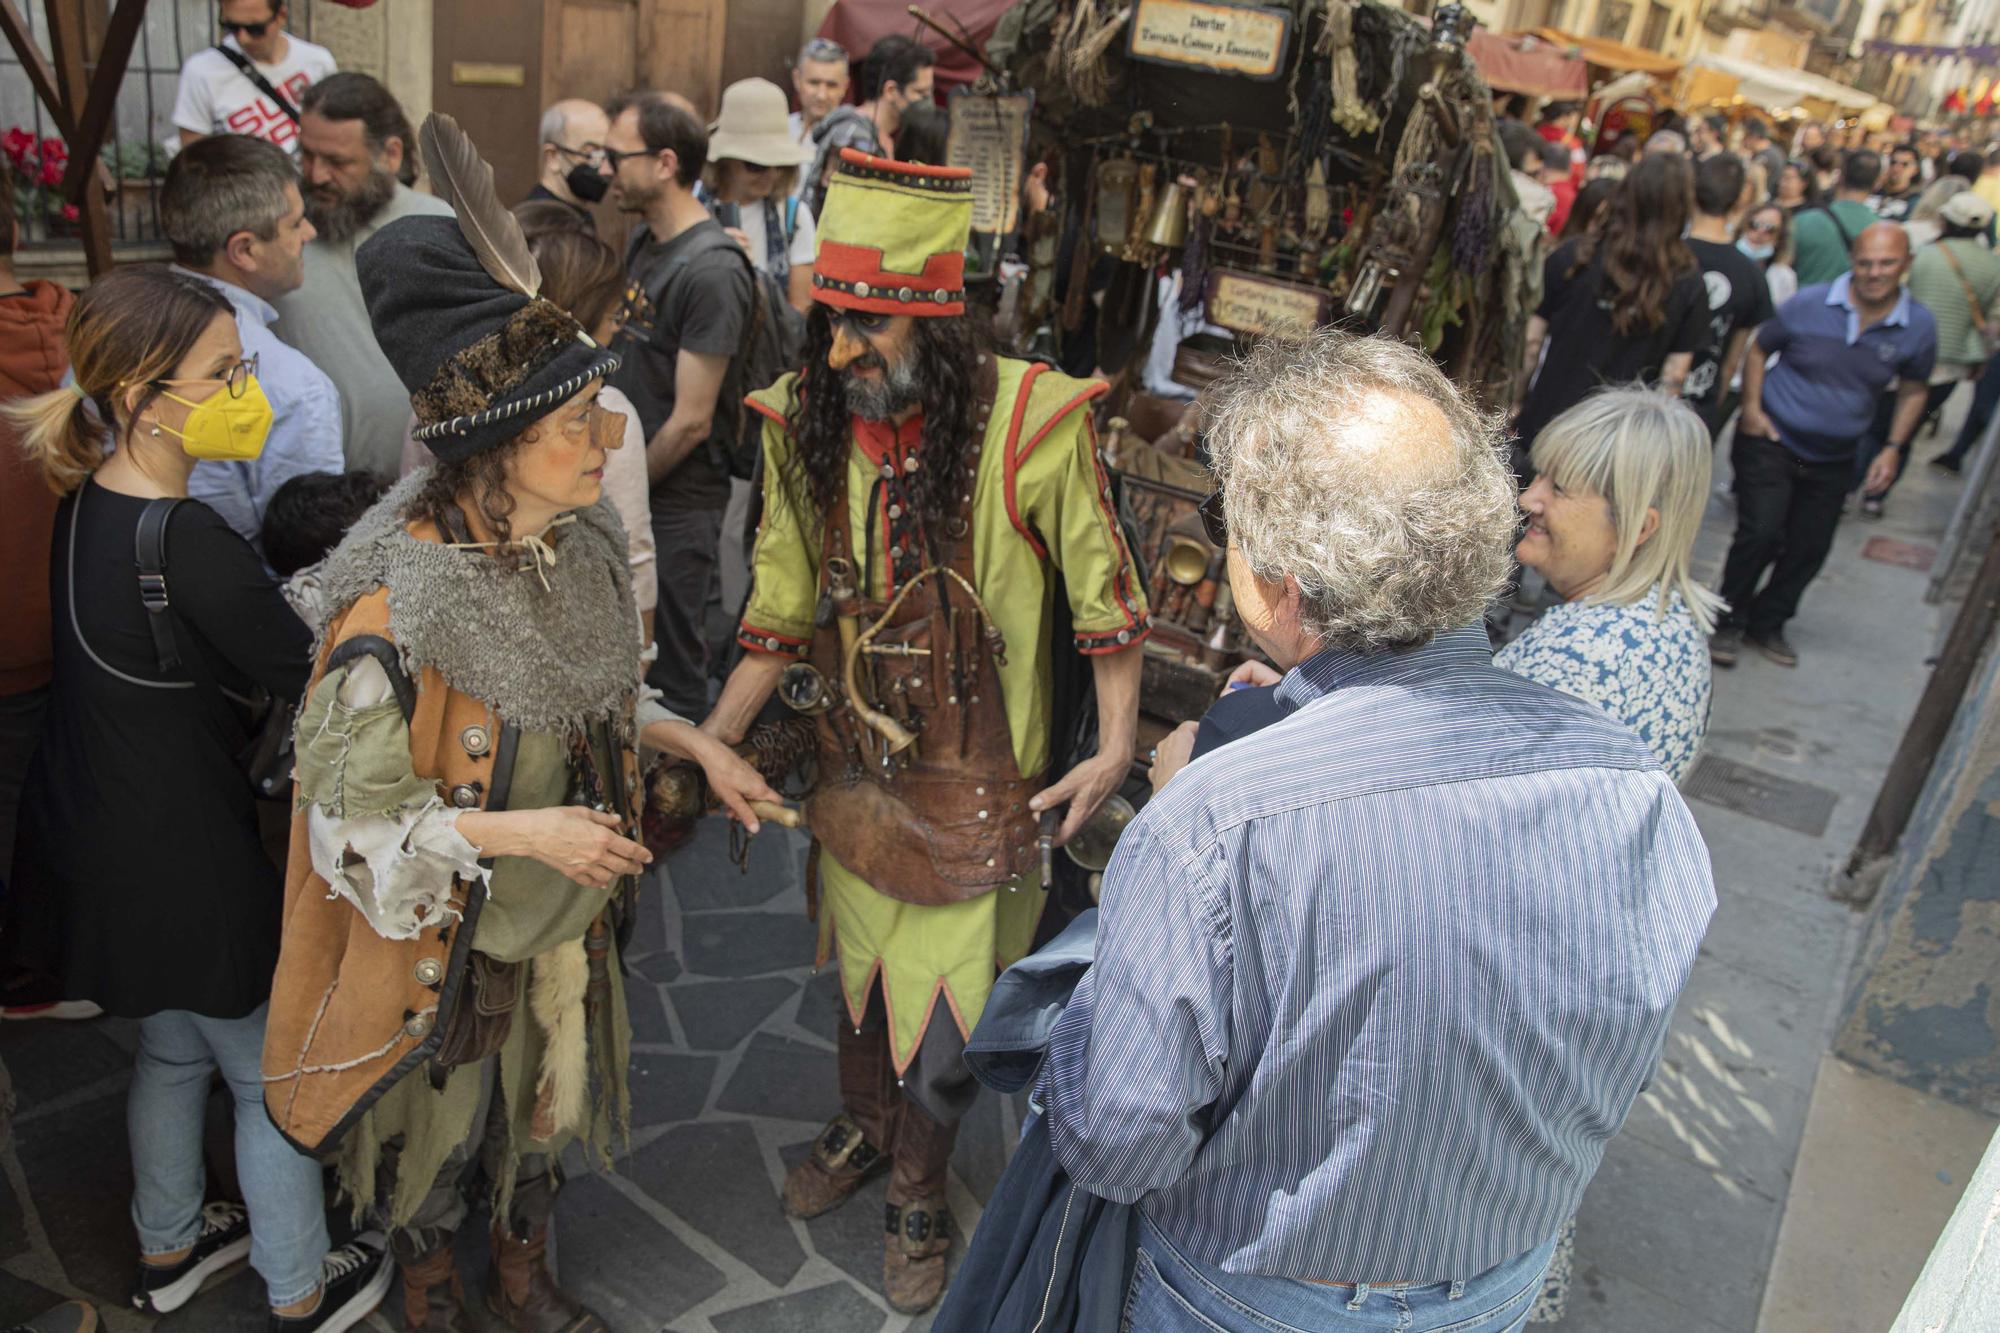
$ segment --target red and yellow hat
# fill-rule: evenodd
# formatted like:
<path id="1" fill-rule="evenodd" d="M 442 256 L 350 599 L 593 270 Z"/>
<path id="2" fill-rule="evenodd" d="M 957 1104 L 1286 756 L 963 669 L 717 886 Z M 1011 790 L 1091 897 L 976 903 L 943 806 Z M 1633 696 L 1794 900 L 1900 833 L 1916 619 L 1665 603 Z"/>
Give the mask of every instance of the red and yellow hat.
<path id="1" fill-rule="evenodd" d="M 964 254 L 968 243 L 972 210 L 970 169 L 903 163 L 872 156 L 845 148 L 828 185 L 822 217 L 818 219 L 818 247 L 813 280 L 815 300 L 833 307 L 891 315 L 950 316 L 964 313 Z"/>

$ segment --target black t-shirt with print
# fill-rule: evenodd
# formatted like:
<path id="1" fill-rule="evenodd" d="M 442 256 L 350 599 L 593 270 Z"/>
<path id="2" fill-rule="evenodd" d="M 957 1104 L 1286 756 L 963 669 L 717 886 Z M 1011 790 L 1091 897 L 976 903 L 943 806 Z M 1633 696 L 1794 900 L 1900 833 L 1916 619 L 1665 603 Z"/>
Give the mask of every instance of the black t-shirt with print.
<path id="1" fill-rule="evenodd" d="M 1725 386 L 1720 381 L 1721 364 L 1736 331 L 1755 328 L 1773 315 L 1768 279 L 1762 267 L 1731 243 L 1691 239 L 1686 242 L 1700 263 L 1707 296 L 1708 320 L 1704 339 L 1683 388 L 1683 396 L 1704 412 L 1716 405 Z"/>
<path id="2" fill-rule="evenodd" d="M 682 255 L 714 245 L 708 232 L 723 235 L 716 223 L 705 218 L 667 242 L 656 241 L 643 226 L 626 253 L 632 284 L 628 292 L 626 322 L 615 345 L 624 362 L 610 379 L 636 406 L 644 438 L 650 442 L 674 412 L 677 355 L 683 350 L 738 360 L 754 300 L 749 268 L 734 243 L 697 254 L 661 285 L 666 270 Z M 698 445 L 652 491 L 654 508 L 684 510 L 719 508 L 729 499 L 729 473 L 716 461 L 734 439 L 740 416 L 733 375 L 726 375 L 716 406 L 709 439 Z M 647 293 L 658 292 L 657 309 Z"/>

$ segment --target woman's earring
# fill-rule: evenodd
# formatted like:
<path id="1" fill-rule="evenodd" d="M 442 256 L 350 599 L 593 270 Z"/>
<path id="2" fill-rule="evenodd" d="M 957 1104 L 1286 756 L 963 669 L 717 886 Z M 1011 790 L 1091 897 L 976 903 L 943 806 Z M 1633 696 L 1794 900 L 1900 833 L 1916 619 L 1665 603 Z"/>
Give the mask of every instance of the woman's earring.
<path id="1" fill-rule="evenodd" d="M 156 423 L 151 426 L 149 434 L 152 438 L 157 438 L 161 436 L 161 427 Z"/>

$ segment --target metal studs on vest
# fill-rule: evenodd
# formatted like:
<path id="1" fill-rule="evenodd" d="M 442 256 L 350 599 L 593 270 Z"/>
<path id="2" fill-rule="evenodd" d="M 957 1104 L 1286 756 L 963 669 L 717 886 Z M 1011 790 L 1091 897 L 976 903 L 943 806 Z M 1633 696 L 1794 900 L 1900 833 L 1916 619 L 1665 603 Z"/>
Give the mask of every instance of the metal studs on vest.
<path id="1" fill-rule="evenodd" d="M 491 747 L 491 734 L 485 726 L 475 724 L 464 728 L 460 735 L 460 742 L 467 756 L 478 757 L 486 755 Z"/>
<path id="2" fill-rule="evenodd" d="M 432 1011 L 417 1014 L 408 1020 L 404 1026 L 405 1034 L 413 1038 L 421 1039 L 428 1035 L 434 1024 L 435 1016 Z"/>
<path id="3" fill-rule="evenodd" d="M 455 784 L 449 791 L 450 801 L 454 807 L 461 809 L 472 809 L 478 807 L 483 784 L 476 782 Z"/>
<path id="4" fill-rule="evenodd" d="M 914 455 L 906 459 L 904 465 L 904 470 L 908 473 L 913 474 L 919 470 L 920 464 L 920 460 Z"/>
<path id="5" fill-rule="evenodd" d="M 415 978 L 419 983 L 428 987 L 437 985 L 442 979 L 444 972 L 443 964 L 435 958 L 423 958 L 417 962 L 413 970 Z"/>
<path id="6" fill-rule="evenodd" d="M 893 480 L 896 475 L 895 469 L 893 465 L 886 462 L 880 466 L 880 474 L 883 480 Z"/>

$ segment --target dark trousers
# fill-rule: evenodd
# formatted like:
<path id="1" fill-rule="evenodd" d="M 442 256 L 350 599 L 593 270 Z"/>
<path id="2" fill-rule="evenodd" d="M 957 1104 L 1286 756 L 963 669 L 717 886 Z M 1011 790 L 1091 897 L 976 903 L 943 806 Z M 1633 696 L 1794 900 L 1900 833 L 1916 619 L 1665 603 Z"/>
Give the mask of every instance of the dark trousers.
<path id="1" fill-rule="evenodd" d="M 1955 464 L 1962 464 L 1967 454 L 1978 445 L 1996 410 L 2000 408 L 2000 357 L 1995 357 L 1976 381 L 1972 403 L 1956 441 L 1943 457 Z"/>
<path id="2" fill-rule="evenodd" d="M 1851 482 L 1853 463 L 1846 459 L 1823 463 L 1807 463 L 1774 440 L 1744 436 L 1740 429 L 1731 448 L 1739 522 L 1726 559 L 1720 594 L 1730 605 L 1720 624 L 1756 635 L 1774 634 L 1796 613 L 1801 594 L 1825 563 Z M 1758 591 L 1767 571 L 1770 577 Z"/>
<path id="3" fill-rule="evenodd" d="M 10 877 L 20 801 L 29 767 L 39 743 L 42 722 L 50 695 L 49 687 L 44 686 L 31 690 L 0 696 L 0 884 L 4 884 Z"/>
<path id="4" fill-rule="evenodd" d="M 1856 455 L 1853 484 L 1858 487 L 1864 481 L 1868 468 L 1886 445 L 1892 425 L 1897 394 L 1892 392 L 1881 395 L 1873 422 Z M 1919 419 L 1918 431 L 1941 410 L 1957 387 L 1959 380 L 1929 385 L 1923 416 Z M 1887 487 L 1880 491 L 1868 493 L 1867 498 L 1878 500 L 1887 496 L 1906 469 L 1910 450 L 1904 449 L 1897 460 L 1896 471 Z"/>
<path id="5" fill-rule="evenodd" d="M 705 611 L 711 584 L 717 578 L 722 506 L 706 510 L 668 509 L 655 506 L 651 521 L 656 544 L 659 596 L 653 624 L 660 654 L 648 672 L 647 681 L 661 691 L 666 708 L 697 722 L 708 712 L 709 653 L 706 641 Z"/>

